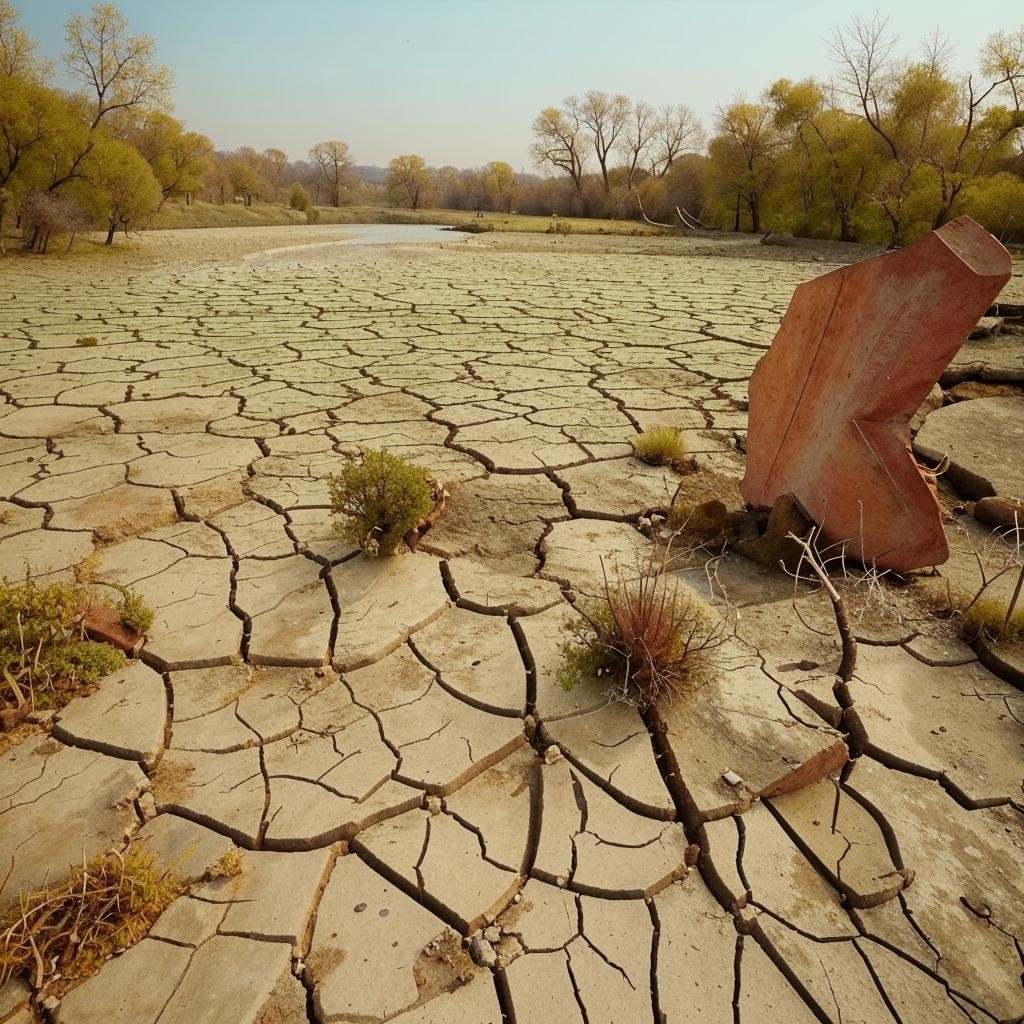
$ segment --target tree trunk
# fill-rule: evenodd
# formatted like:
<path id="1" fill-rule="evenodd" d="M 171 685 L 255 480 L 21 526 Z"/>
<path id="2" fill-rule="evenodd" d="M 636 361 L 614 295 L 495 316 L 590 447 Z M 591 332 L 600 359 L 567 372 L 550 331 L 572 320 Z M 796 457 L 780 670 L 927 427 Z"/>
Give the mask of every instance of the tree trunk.
<path id="1" fill-rule="evenodd" d="M 115 221 L 111 221 L 109 227 L 107 235 L 104 244 L 108 246 L 112 245 L 117 225 Z"/>
<path id="2" fill-rule="evenodd" d="M 762 228 L 760 216 L 759 198 L 755 196 L 748 196 L 747 200 L 750 210 L 752 218 L 752 232 L 756 234 L 762 233 Z"/>

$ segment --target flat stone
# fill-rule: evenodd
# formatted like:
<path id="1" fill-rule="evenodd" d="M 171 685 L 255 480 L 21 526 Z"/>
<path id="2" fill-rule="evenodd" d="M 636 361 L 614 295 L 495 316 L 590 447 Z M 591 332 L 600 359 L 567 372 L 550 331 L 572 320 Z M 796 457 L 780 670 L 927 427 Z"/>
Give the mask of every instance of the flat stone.
<path id="1" fill-rule="evenodd" d="M 496 473 L 482 479 L 470 480 L 453 487 L 449 505 L 422 542 L 422 549 L 447 558 L 472 559 L 496 570 L 520 577 L 531 574 L 537 567 L 536 549 L 547 522 L 568 517 L 560 489 L 544 474 L 524 476 Z"/>
<path id="2" fill-rule="evenodd" d="M 620 801 L 649 816 L 667 818 L 674 816 L 674 806 L 657 766 L 647 730 L 636 707 L 614 700 L 586 714 L 558 719 L 545 723 L 546 733 L 575 763 L 580 764 L 602 782 L 603 786 Z M 587 688 L 584 682 L 576 690 Z"/>
<path id="3" fill-rule="evenodd" d="M 464 1024 L 468 1021 L 480 1022 L 480 1024 L 501 1024 L 503 1017 L 493 983 L 485 974 L 475 978 L 468 984 L 459 986 L 452 991 L 435 996 L 428 1001 L 391 1019 L 396 1024 Z"/>
<path id="4" fill-rule="evenodd" d="M 650 973 L 653 926 L 646 904 L 640 900 L 617 901 L 590 899 L 584 896 L 581 900 L 583 924 L 582 935 L 567 946 L 570 969 L 588 1020 L 603 1019 L 623 1024 L 645 1018 L 651 1007 Z"/>
<path id="5" fill-rule="evenodd" d="M 937 502 L 909 452 L 909 421 L 977 320 L 1009 278 L 1010 260 L 1002 246 L 970 219 L 962 216 L 899 251 L 839 269 L 797 288 L 776 339 L 751 376 L 746 475 L 741 486 L 744 498 L 755 507 L 770 508 L 781 494 L 792 493 L 829 542 L 845 542 L 860 561 L 903 571 L 944 562 L 948 553 Z M 941 410 L 931 415 L 922 430 L 926 433 L 951 410 Z"/>
<path id="6" fill-rule="evenodd" d="M 539 760 L 531 747 L 524 746 L 493 767 L 482 773 L 446 798 L 444 808 L 479 832 L 486 857 L 504 869 L 521 873 L 526 859 L 529 839 L 528 834 L 532 815 L 540 810 L 536 808 Z"/>
<path id="7" fill-rule="evenodd" d="M 0 577 L 12 580 L 24 579 L 28 574 L 38 578 L 51 574 L 62 573 L 69 577 L 71 568 L 93 554 L 94 546 L 91 532 L 38 529 L 15 535 L 0 541 Z"/>
<path id="8" fill-rule="evenodd" d="M 128 433 L 175 432 L 203 430 L 213 421 L 235 414 L 239 409 L 239 400 L 231 397 L 206 398 L 187 396 L 176 396 L 171 398 L 142 400 L 138 399 L 110 406 L 109 413 L 121 421 L 121 430 Z"/>
<path id="9" fill-rule="evenodd" d="M 247 501 L 221 512 L 211 518 L 210 523 L 224 533 L 232 551 L 241 558 L 281 558 L 294 554 L 295 544 L 285 531 L 286 520 L 272 509 L 256 501 Z M 320 517 L 325 518 L 321 510 Z"/>
<path id="10" fill-rule="evenodd" d="M 558 1021 L 567 1024 L 585 1024 L 568 968 L 568 954 L 563 950 L 531 953 L 516 960 L 506 968 L 505 973 L 517 1019 L 532 1021 Z"/>
<path id="11" fill-rule="evenodd" d="M 400 753 L 401 763 L 395 774 L 396 780 L 440 794 L 451 792 L 525 743 L 521 721 L 516 718 L 497 718 L 460 701 L 446 692 L 406 646 L 374 664 L 345 674 L 356 702 L 373 710 L 379 719 L 382 733 L 389 745 Z"/>
<path id="12" fill-rule="evenodd" d="M 58 438 L 113 433 L 115 424 L 112 418 L 103 414 L 98 410 L 85 407 L 43 405 L 16 409 L 0 417 L 0 433 L 13 438 Z"/>
<path id="13" fill-rule="evenodd" d="M 763 932 L 813 998 L 826 1013 L 834 1012 L 841 1020 L 863 1020 L 888 1024 L 897 1023 L 878 991 L 871 973 L 859 954 L 857 945 L 852 941 L 823 943 L 814 941 L 763 914 L 758 920 Z"/>
<path id="14" fill-rule="evenodd" d="M 697 1024 L 712 1020 L 727 1020 L 731 1017 L 734 983 L 733 963 L 737 934 L 731 918 L 714 900 L 696 872 L 691 872 L 686 878 L 668 887 L 653 898 L 659 929 L 655 969 L 657 973 L 659 1005 L 668 1020 Z"/>
<path id="15" fill-rule="evenodd" d="M 540 571 L 545 578 L 567 583 L 575 592 L 587 595 L 597 595 L 603 593 L 605 577 L 612 582 L 619 571 L 627 578 L 634 578 L 650 554 L 650 542 L 633 527 L 624 523 L 582 519 L 556 524 L 543 540 L 541 548 L 545 563 Z"/>
<path id="16" fill-rule="evenodd" d="M 763 950 L 751 936 L 743 936 L 739 970 L 740 977 L 738 1007 L 738 1024 L 763 1024 L 770 1021 L 785 1021 L 789 1024 L 810 1024 L 818 1019 L 796 992 Z"/>
<path id="17" fill-rule="evenodd" d="M 53 525 L 66 529 L 84 529 L 93 531 L 97 538 L 105 543 L 113 543 L 142 533 L 157 527 L 171 524 L 177 520 L 177 513 L 170 491 L 124 484 L 80 499 L 54 502 Z"/>
<path id="18" fill-rule="evenodd" d="M 967 1021 L 971 1017 L 953 1000 L 941 982 L 882 945 L 868 940 L 861 940 L 857 945 L 869 962 L 879 985 L 899 1016 L 899 1020 L 908 1024 L 923 1024 L 934 1021 Z"/>
<path id="19" fill-rule="evenodd" d="M 169 811 L 189 817 L 194 821 L 221 832 L 246 848 L 255 846 L 263 817 L 266 798 L 266 784 L 260 769 L 259 750 L 254 748 L 225 753 L 208 753 L 170 748 L 164 756 L 154 782 L 154 794 L 159 812 Z M 172 781 L 162 785 L 161 773 Z"/>
<path id="20" fill-rule="evenodd" d="M 323 664 L 328 656 L 334 613 L 330 595 L 320 578 L 321 565 L 298 554 L 284 558 L 269 560 L 243 559 L 236 575 L 236 604 L 251 620 L 250 660 L 257 664 L 302 666 Z"/>
<path id="21" fill-rule="evenodd" d="M 178 986 L 193 956 L 193 949 L 145 937 L 140 943 L 104 965 L 100 973 L 69 992 L 61 1000 L 56 1017 L 59 1024 L 107 1024 L 112 1021 L 127 1024 L 154 1024 Z"/>
<path id="22" fill-rule="evenodd" d="M 963 345 L 942 375 L 941 382 L 945 388 L 961 381 L 979 379 L 983 381 L 1017 383 L 1024 381 L 1024 351 L 1019 333 L 1006 331 L 987 338 L 971 339 Z"/>
<path id="23" fill-rule="evenodd" d="M 676 754 L 685 783 L 702 812 L 710 819 L 747 808 L 756 797 L 777 795 L 807 785 L 839 769 L 847 761 L 848 750 L 837 732 L 825 726 L 815 727 L 791 716 L 779 695 L 778 688 L 760 668 L 758 662 L 730 642 L 716 650 L 708 680 L 694 692 L 661 709 L 668 728 L 668 740 Z M 743 779 L 739 787 L 728 786 L 721 776 L 730 769 Z"/>
<path id="24" fill-rule="evenodd" d="M 217 933 L 228 909 L 222 904 L 210 902 L 187 895 L 178 898 L 164 911 L 150 929 L 149 937 L 164 940 L 175 944 L 197 948 Z"/>
<path id="25" fill-rule="evenodd" d="M 754 904 L 765 908 L 802 931 L 821 939 L 851 938 L 857 933 L 845 911 L 838 892 L 829 885 L 765 807 L 756 806 L 743 815 L 745 839 L 742 857 L 742 869 L 749 884 Z"/>
<path id="26" fill-rule="evenodd" d="M 305 970 L 307 981 L 313 985 L 313 1004 L 320 1020 L 355 1018 L 387 1019 L 415 1003 L 419 997 L 414 968 L 422 948 L 443 928 L 440 920 L 366 866 L 357 856 L 351 855 L 338 859 L 319 906 Z"/>
<path id="27" fill-rule="evenodd" d="M 209 867 L 219 860 L 224 853 L 233 848 L 233 844 L 223 836 L 199 824 L 173 814 L 160 814 L 144 824 L 135 837 L 135 843 L 144 843 L 143 850 L 155 855 L 159 863 L 169 870 L 186 885 L 191 885 L 201 879 Z"/>
<path id="28" fill-rule="evenodd" d="M 175 706 L 174 718 L 177 725 L 231 705 L 250 686 L 253 668 L 244 664 L 227 664 L 193 670 L 181 669 L 170 673 Z"/>
<path id="29" fill-rule="evenodd" d="M 218 931 L 223 935 L 235 935 L 274 942 L 285 942 L 297 946 L 302 942 L 333 856 L 329 849 L 302 853 L 246 852 L 243 856 L 243 869 L 238 875 L 211 881 L 195 892 L 196 898 L 228 906 Z"/>
<path id="30" fill-rule="evenodd" d="M 45 881 L 66 878 L 70 865 L 91 859 L 123 840 L 125 830 L 137 822 L 132 802 L 148 785 L 148 781 L 136 763 L 108 757 L 99 753 L 62 746 L 53 739 L 34 736 L 0 757 L 0 864 L 14 865 L 4 891 L 9 896 L 39 888 Z"/>
<path id="31" fill-rule="evenodd" d="M 1020 724 L 1008 712 L 1007 702 L 1019 702 L 1021 691 L 997 678 L 978 662 L 950 667 L 936 667 L 925 664 L 898 648 L 863 646 L 858 654 L 855 689 L 856 709 L 874 749 L 873 756 L 912 763 L 937 774 L 942 773 L 974 801 L 1000 803 L 1019 798 L 1024 777 Z"/>
<path id="32" fill-rule="evenodd" d="M 448 566 L 460 600 L 473 609 L 527 616 L 536 614 L 562 603 L 563 599 L 559 585 L 551 581 L 515 576 L 500 572 L 467 557 L 450 559 Z"/>
<path id="33" fill-rule="evenodd" d="M 1007 807 L 966 810 L 958 806 L 935 782 L 906 774 L 897 774 L 866 758 L 861 758 L 848 784 L 889 822 L 907 868 L 915 873 L 913 884 L 902 895 L 917 930 L 927 936 L 937 972 L 956 990 L 979 1002 L 995 1019 L 1013 1019 L 1024 1012 L 1024 993 L 1019 982 L 1019 955 L 1012 936 L 1024 933 L 1024 903 L 1020 898 L 1020 813 Z"/>
<path id="34" fill-rule="evenodd" d="M 168 712 L 166 691 L 159 675 L 141 662 L 133 662 L 102 680 L 94 694 L 73 701 L 54 718 L 53 736 L 60 741 L 114 756 L 143 762 L 148 768 L 152 768 L 163 749 Z"/>
<path id="35" fill-rule="evenodd" d="M 846 906 L 861 908 L 871 907 L 892 899 L 907 885 L 910 876 L 893 863 L 880 827 L 873 817 L 834 781 L 824 779 L 797 792 L 771 799 L 771 806 L 795 834 L 798 847 L 830 884 L 841 892 Z"/>
<path id="36" fill-rule="evenodd" d="M 468 703 L 493 713 L 523 715 L 526 703 L 526 671 L 514 637 L 506 621 L 496 616 L 487 616 L 459 609 L 454 609 L 418 632 L 413 642 L 420 655 L 437 668 L 443 683 Z"/>
<path id="37" fill-rule="evenodd" d="M 598 517 L 621 518 L 638 516 L 651 509 L 669 507 L 680 480 L 680 476 L 669 468 L 650 466 L 633 457 L 589 464 L 558 471 L 555 477 L 569 487 L 568 500 L 574 504 L 579 515 Z"/>
<path id="38" fill-rule="evenodd" d="M 333 569 L 332 573 L 339 597 L 341 615 L 333 662 L 338 671 L 355 669 L 371 664 L 394 650 L 410 636 L 442 614 L 451 604 L 442 582 L 437 560 L 425 554 L 409 554 L 374 560 L 360 556 Z"/>
<path id="39" fill-rule="evenodd" d="M 542 951 L 562 948 L 579 934 L 579 918 L 575 895 L 566 889 L 544 882 L 536 878 L 530 878 L 521 891 L 519 902 L 509 906 L 497 920 L 504 933 L 516 936 L 527 951 Z"/>
<path id="40" fill-rule="evenodd" d="M 547 883 L 565 886 L 577 892 L 614 898 L 639 898 L 652 895 L 686 874 L 685 859 L 687 841 L 682 828 L 678 823 L 644 817 L 618 803 L 562 759 L 541 769 L 544 812 L 533 874 Z"/>
<path id="41" fill-rule="evenodd" d="M 178 986 L 160 1017 L 161 1024 L 213 1024 L 227 1020 L 236 1021 L 240 1024 L 257 1024 L 260 1011 L 277 979 L 289 967 L 291 948 L 287 943 L 261 941 L 217 935 L 196 950 Z M 148 984 L 148 978 L 140 976 L 136 984 Z M 231 965 L 231 970 L 225 970 L 225 965 Z"/>
<path id="42" fill-rule="evenodd" d="M 966 498 L 975 499 L 996 495 L 1008 498 L 1024 498 L 1024 469 L 1020 455 L 1024 442 L 1024 396 L 1004 396 L 957 403 L 937 411 L 930 416 L 915 439 L 914 450 L 930 462 L 938 463 L 948 456 L 949 464 L 944 475 Z"/>
<path id="43" fill-rule="evenodd" d="M 483 857 L 477 835 L 448 814 L 431 815 L 423 811 L 414 811 L 389 819 L 362 832 L 353 842 L 353 847 L 373 866 L 385 865 L 453 917 L 464 934 L 470 934 L 491 921 L 507 906 L 524 881 L 515 871 L 500 868 Z"/>

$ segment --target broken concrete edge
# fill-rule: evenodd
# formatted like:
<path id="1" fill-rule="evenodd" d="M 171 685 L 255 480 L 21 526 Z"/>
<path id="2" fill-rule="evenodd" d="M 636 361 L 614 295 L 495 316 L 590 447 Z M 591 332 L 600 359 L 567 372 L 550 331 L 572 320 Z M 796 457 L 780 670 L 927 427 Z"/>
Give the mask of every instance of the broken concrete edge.
<path id="1" fill-rule="evenodd" d="M 145 636 L 127 628 L 121 621 L 117 611 L 105 605 L 96 604 L 88 609 L 82 623 L 86 635 L 90 640 L 107 643 L 121 650 L 130 658 L 137 658 L 145 641 Z"/>

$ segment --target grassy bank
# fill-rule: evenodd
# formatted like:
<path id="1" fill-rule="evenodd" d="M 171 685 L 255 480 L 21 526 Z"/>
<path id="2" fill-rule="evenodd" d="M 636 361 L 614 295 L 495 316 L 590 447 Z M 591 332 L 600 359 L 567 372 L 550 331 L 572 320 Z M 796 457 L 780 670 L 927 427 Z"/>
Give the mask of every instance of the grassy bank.
<path id="1" fill-rule="evenodd" d="M 630 221 L 560 217 L 556 218 L 487 212 L 480 219 L 470 212 L 438 209 L 407 209 L 366 206 L 348 206 L 340 208 L 318 207 L 320 224 L 437 224 L 467 227 L 472 230 L 536 233 L 552 232 L 590 234 L 637 235 L 657 235 L 671 233 L 659 228 Z M 306 214 L 280 205 L 255 203 L 249 207 L 238 204 L 217 205 L 198 201 L 189 206 L 177 202 L 166 204 L 147 226 L 152 229 L 172 229 L 307 224 Z"/>

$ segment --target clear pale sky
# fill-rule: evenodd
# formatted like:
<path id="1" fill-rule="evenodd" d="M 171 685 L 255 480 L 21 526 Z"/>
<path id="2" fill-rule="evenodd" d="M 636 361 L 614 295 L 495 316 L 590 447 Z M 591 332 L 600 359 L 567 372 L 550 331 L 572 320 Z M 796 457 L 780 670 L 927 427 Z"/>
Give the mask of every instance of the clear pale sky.
<path id="1" fill-rule="evenodd" d="M 740 95 L 752 99 L 777 78 L 828 77 L 831 72 L 827 43 L 832 29 L 873 13 L 874 6 L 836 0 L 388 0 L 123 0 L 115 5 L 127 16 L 131 30 L 156 37 L 158 58 L 175 72 L 174 113 L 189 129 L 209 135 L 217 149 L 276 147 L 301 160 L 315 142 L 338 138 L 348 143 L 357 163 L 384 165 L 397 154 L 418 153 L 431 165 L 477 166 L 503 159 L 520 171 L 534 171 L 529 155 L 531 121 L 546 106 L 559 104 L 566 95 L 597 89 L 658 105 L 688 103 L 709 130 L 716 106 Z M 991 32 L 1024 24 L 1024 5 L 1017 0 L 901 0 L 880 8 L 905 53 L 914 54 L 923 35 L 938 27 L 956 43 L 956 67 L 974 69 L 979 46 Z M 72 13 L 89 13 L 85 0 L 13 0 L 24 26 L 60 68 L 64 22 Z"/>

